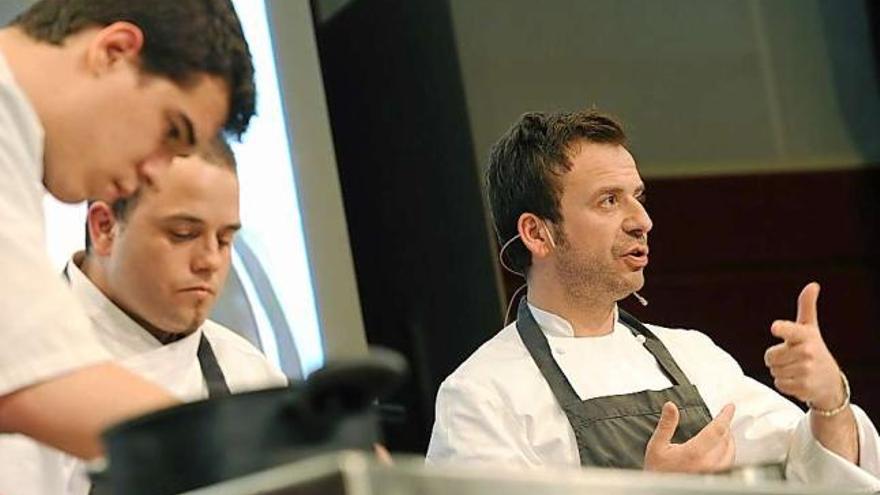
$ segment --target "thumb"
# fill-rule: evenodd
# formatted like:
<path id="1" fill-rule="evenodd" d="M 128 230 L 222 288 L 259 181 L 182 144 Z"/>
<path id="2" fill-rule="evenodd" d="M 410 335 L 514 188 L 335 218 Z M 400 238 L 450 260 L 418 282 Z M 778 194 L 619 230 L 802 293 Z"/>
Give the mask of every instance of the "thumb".
<path id="1" fill-rule="evenodd" d="M 797 323 L 818 326 L 817 303 L 820 290 L 819 284 L 815 282 L 811 282 L 805 286 L 798 297 L 797 312 Z"/>
<path id="2" fill-rule="evenodd" d="M 677 406 L 672 402 L 666 402 L 663 406 L 658 423 L 649 443 L 660 442 L 663 444 L 668 444 L 670 443 L 677 428 L 679 420 L 679 412 Z"/>

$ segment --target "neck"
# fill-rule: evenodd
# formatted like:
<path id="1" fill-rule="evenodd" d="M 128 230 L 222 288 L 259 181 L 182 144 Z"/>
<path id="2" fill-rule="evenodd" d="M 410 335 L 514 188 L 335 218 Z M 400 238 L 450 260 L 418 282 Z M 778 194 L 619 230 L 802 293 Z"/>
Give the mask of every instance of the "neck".
<path id="1" fill-rule="evenodd" d="M 183 332 L 169 332 L 161 329 L 153 325 L 146 320 L 117 304 L 118 307 L 162 344 L 165 345 L 178 341 L 193 333 L 194 330 Z"/>
<path id="2" fill-rule="evenodd" d="M 193 333 L 195 329 L 184 332 L 171 332 L 158 328 L 145 319 L 128 309 L 117 301 L 112 295 L 104 272 L 104 268 L 98 260 L 94 256 L 84 252 L 79 252 L 74 255 L 73 260 L 83 273 L 101 292 L 106 297 L 117 307 L 133 320 L 141 327 L 164 345 L 180 340 Z"/>
<path id="3" fill-rule="evenodd" d="M 543 310 L 564 318 L 571 326 L 576 337 L 592 337 L 606 335 L 613 331 L 615 301 L 610 299 L 585 295 L 574 296 L 570 294 L 556 281 L 544 274 L 531 272 L 537 267 L 532 267 L 528 277 L 528 299 L 531 304 Z"/>

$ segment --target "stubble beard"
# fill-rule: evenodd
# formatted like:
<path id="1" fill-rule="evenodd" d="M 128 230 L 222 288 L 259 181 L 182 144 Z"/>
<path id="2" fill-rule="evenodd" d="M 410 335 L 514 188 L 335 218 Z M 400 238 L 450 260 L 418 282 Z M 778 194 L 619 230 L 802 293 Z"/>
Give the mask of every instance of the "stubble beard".
<path id="1" fill-rule="evenodd" d="M 194 310 L 186 329 L 186 333 L 189 334 L 193 333 L 201 327 L 207 319 L 208 311 L 211 305 L 210 303 L 199 303 Z"/>
<path id="2" fill-rule="evenodd" d="M 612 304 L 628 296 L 641 288 L 645 279 L 641 273 L 625 276 L 611 262 L 603 260 L 595 255 L 582 252 L 571 246 L 564 237 L 560 235 L 554 265 L 558 280 L 570 303 L 581 305 L 595 305 Z"/>

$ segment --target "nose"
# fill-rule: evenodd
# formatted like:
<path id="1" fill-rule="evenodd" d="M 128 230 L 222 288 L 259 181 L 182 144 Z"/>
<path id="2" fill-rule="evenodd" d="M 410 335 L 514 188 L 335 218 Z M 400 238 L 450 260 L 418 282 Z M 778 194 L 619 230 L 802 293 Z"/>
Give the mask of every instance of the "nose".
<path id="1" fill-rule="evenodd" d="M 152 185 L 157 174 L 169 166 L 175 154 L 164 151 L 158 151 L 140 163 L 137 168 L 137 173 L 139 181 L 142 185 Z"/>
<path id="2" fill-rule="evenodd" d="M 215 237 L 211 236 L 196 245 L 192 259 L 192 268 L 194 273 L 211 274 L 219 270 L 222 265 L 224 255 L 218 241 Z"/>
<path id="3" fill-rule="evenodd" d="M 653 227 L 653 223 L 649 215 L 645 206 L 642 202 L 633 199 L 629 214 L 626 219 L 623 226 L 624 230 L 631 236 L 639 238 L 645 236 Z"/>

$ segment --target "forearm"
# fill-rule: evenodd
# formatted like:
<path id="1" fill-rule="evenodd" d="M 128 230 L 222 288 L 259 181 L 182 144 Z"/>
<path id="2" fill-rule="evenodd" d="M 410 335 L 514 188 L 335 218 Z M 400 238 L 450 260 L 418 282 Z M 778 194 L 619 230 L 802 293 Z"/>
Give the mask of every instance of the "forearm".
<path id="1" fill-rule="evenodd" d="M 159 409 L 173 405 L 178 402 L 164 390 L 117 365 L 109 362 L 85 368 L 18 391 L 0 399 L 0 431 L 22 433 L 44 443 L 82 458 L 92 458 L 101 455 L 103 449 L 100 440 L 101 432 L 118 422 Z"/>
<path id="2" fill-rule="evenodd" d="M 842 412 L 830 417 L 825 417 L 810 411 L 810 426 L 814 437 L 822 446 L 856 465 L 859 465 L 859 451 L 858 428 L 852 408 L 848 406 Z"/>

